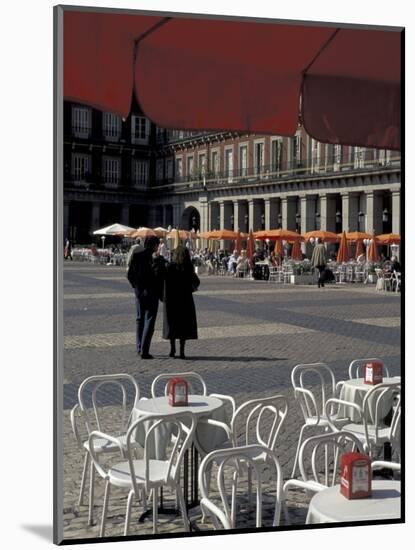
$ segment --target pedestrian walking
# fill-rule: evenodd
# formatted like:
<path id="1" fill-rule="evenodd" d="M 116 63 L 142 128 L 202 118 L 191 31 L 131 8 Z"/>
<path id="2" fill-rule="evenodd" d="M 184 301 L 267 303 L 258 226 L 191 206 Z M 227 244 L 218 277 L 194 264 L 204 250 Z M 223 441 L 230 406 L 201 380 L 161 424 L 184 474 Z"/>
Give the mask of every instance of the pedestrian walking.
<path id="1" fill-rule="evenodd" d="M 176 351 L 176 338 L 180 343 L 180 358 L 185 359 L 185 344 L 186 340 L 198 338 L 196 312 L 192 293 L 197 290 L 200 284 L 200 280 L 194 271 L 189 252 L 187 248 L 180 245 L 173 250 L 171 263 L 167 267 L 164 288 L 164 295 L 163 338 L 170 340 L 170 357 L 175 357 Z"/>
<path id="2" fill-rule="evenodd" d="M 144 359 L 152 359 L 153 357 L 149 352 L 158 310 L 158 302 L 161 297 L 160 292 L 160 278 L 164 278 L 162 271 L 154 263 L 153 255 L 157 251 L 159 244 L 159 238 L 154 236 L 146 238 L 144 245 L 144 249 L 132 254 L 129 268 L 127 274 L 128 279 L 134 290 L 136 307 L 136 345 L 137 353 Z"/>
<path id="3" fill-rule="evenodd" d="M 64 258 L 65 260 L 69 258 L 72 262 L 73 259 L 72 254 L 72 247 L 69 239 L 66 239 L 65 243 L 64 252 Z"/>
<path id="4" fill-rule="evenodd" d="M 319 270 L 318 283 L 318 288 L 324 287 L 324 272 L 326 265 L 326 253 L 324 245 L 317 237 L 316 242 L 311 259 L 311 266 Z"/>

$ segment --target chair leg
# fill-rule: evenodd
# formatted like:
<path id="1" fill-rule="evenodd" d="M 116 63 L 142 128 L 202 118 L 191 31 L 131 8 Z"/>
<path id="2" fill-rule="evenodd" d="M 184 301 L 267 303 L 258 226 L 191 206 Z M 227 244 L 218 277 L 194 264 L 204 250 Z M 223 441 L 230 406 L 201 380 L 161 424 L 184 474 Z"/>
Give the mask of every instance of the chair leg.
<path id="1" fill-rule="evenodd" d="M 91 460 L 90 467 L 90 477 L 89 504 L 89 508 L 88 525 L 91 526 L 93 525 L 94 500 L 94 496 L 95 474 L 95 468 L 93 463 Z"/>
<path id="2" fill-rule="evenodd" d="M 105 535 L 106 515 L 107 517 L 108 504 L 110 492 L 110 485 L 111 487 L 109 480 L 107 479 L 105 483 L 105 489 L 103 507 L 101 523 L 100 532 L 100 537 L 104 537 Z"/>
<path id="3" fill-rule="evenodd" d="M 236 528 L 236 502 L 237 484 L 238 476 L 237 472 L 234 472 L 233 477 L 232 487 L 231 508 L 231 520 L 232 528 Z"/>
<path id="4" fill-rule="evenodd" d="M 134 496 L 134 492 L 135 491 L 131 490 L 128 496 L 127 503 L 126 514 L 124 530 L 124 536 L 127 536 L 129 531 L 131 516 L 131 512 L 132 504 Z"/>
<path id="5" fill-rule="evenodd" d="M 210 486 L 211 480 L 212 471 L 211 464 L 205 472 L 205 481 L 208 493 L 209 493 Z M 202 513 L 202 517 L 201 519 L 202 523 L 206 523 L 207 516 L 205 512 L 205 508 L 203 506 Z"/>
<path id="6" fill-rule="evenodd" d="M 247 469 L 248 467 L 248 479 L 247 477 L 248 485 L 248 510 L 249 512 L 251 508 L 252 492 L 252 478 L 251 480 L 252 474 L 251 467 L 248 463 Z"/>
<path id="7" fill-rule="evenodd" d="M 83 500 L 84 496 L 85 488 L 87 473 L 89 465 L 90 456 L 88 451 L 86 451 L 82 476 L 81 483 L 80 492 L 79 496 L 78 503 L 79 506 L 83 505 Z"/>
<path id="8" fill-rule="evenodd" d="M 298 461 L 300 448 L 301 446 L 303 434 L 304 431 L 307 426 L 308 425 L 304 424 L 301 429 L 297 446 L 296 452 L 293 469 L 292 471 L 291 478 L 295 478 L 295 472 L 297 468 Z"/>
<path id="9" fill-rule="evenodd" d="M 153 534 L 157 534 L 157 530 L 158 512 L 158 490 L 157 488 L 153 488 Z"/>
<path id="10" fill-rule="evenodd" d="M 183 520 L 185 532 L 189 532 L 190 531 L 189 520 L 188 518 L 186 505 L 180 485 L 176 485 L 176 492 L 182 513 Z"/>

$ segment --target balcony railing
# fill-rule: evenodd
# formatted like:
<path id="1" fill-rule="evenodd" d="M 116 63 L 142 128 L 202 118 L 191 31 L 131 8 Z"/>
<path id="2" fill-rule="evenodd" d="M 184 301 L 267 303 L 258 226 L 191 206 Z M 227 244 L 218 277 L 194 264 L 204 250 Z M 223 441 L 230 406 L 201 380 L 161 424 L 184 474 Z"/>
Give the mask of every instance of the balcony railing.
<path id="1" fill-rule="evenodd" d="M 264 181 L 284 180 L 286 178 L 299 178 L 321 176 L 334 174 L 338 172 L 358 172 L 370 170 L 378 170 L 400 166 L 400 155 L 390 157 L 387 161 L 373 160 L 366 160 L 357 166 L 354 161 L 346 163 L 335 163 L 333 159 L 329 159 L 323 164 L 316 164 L 312 159 L 307 159 L 301 162 L 296 161 L 283 163 L 279 165 L 270 165 L 258 167 L 251 167 L 221 171 L 223 172 L 202 171 L 184 176 L 178 176 L 163 180 L 163 184 L 188 184 L 190 187 L 220 184 L 236 184 L 238 185 Z"/>

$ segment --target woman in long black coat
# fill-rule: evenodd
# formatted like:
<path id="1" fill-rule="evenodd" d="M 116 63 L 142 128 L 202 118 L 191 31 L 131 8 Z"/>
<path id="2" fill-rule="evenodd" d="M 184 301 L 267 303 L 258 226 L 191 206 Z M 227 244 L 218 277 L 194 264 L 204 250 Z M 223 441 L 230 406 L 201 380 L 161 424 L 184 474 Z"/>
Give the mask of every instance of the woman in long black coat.
<path id="1" fill-rule="evenodd" d="M 164 290 L 164 307 L 163 330 L 163 339 L 170 339 L 170 357 L 175 357 L 176 350 L 175 341 L 178 338 L 180 342 L 180 358 L 185 359 L 185 340 L 198 339 L 197 327 L 196 312 L 192 293 L 199 287 L 200 281 L 194 271 L 189 252 L 187 248 L 180 245 L 173 251 L 171 263 L 167 267 Z"/>

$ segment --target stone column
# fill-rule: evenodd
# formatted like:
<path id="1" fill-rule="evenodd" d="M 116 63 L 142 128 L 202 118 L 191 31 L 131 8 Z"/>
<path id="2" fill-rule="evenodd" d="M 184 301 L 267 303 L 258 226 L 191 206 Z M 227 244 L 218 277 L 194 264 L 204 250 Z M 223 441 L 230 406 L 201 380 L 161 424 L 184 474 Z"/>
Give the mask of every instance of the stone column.
<path id="1" fill-rule="evenodd" d="M 401 209 L 400 194 L 400 190 L 392 191 L 392 232 L 397 234 L 401 234 L 401 223 L 400 218 Z"/>
<path id="2" fill-rule="evenodd" d="M 92 205 L 91 220 L 91 233 L 100 227 L 100 203 L 93 203 Z"/>
<path id="3" fill-rule="evenodd" d="M 219 204 L 219 214 L 220 218 L 219 227 L 220 230 L 225 229 L 225 203 L 224 201 L 220 201 Z"/>
<path id="4" fill-rule="evenodd" d="M 315 195 L 304 195 L 300 197 L 301 228 L 302 234 L 315 229 L 315 217 L 316 199 Z M 305 243 L 302 243 L 302 250 L 306 255 L 311 256 L 312 252 L 312 248 L 309 242 Z"/>
<path id="5" fill-rule="evenodd" d="M 200 230 L 201 232 L 205 232 L 209 230 L 209 217 L 208 204 L 208 200 L 207 196 L 200 196 L 199 199 L 200 222 Z"/>
<path id="6" fill-rule="evenodd" d="M 343 193 L 342 196 L 342 231 L 350 232 L 358 230 L 358 216 L 359 196 L 351 193 Z"/>
<path id="7" fill-rule="evenodd" d="M 264 202 L 265 224 L 265 230 L 273 229 L 278 228 L 279 201 L 275 199 L 265 199 Z"/>
<path id="8" fill-rule="evenodd" d="M 243 232 L 245 231 L 245 224 L 244 217 L 246 208 L 244 206 L 241 201 L 235 200 L 233 202 L 234 230 L 239 230 Z"/>

